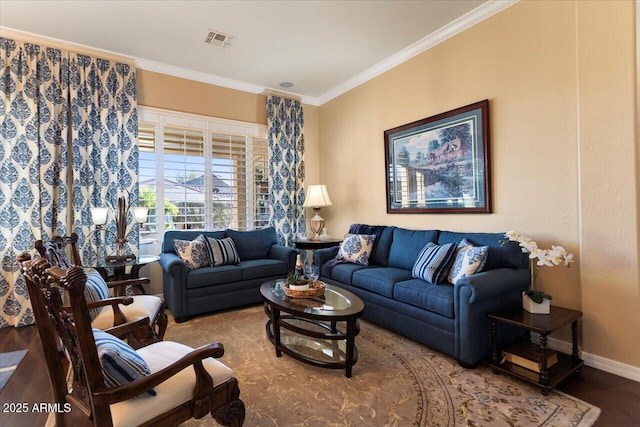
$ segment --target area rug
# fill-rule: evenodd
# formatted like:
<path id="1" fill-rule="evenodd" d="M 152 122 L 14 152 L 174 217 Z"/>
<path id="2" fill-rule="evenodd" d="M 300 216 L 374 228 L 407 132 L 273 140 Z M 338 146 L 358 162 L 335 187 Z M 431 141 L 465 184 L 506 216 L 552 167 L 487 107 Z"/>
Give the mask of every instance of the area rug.
<path id="1" fill-rule="evenodd" d="M 2 390 L 9 380 L 17 368 L 20 363 L 27 353 L 27 349 L 23 350 L 19 350 L 10 352 L 6 352 L 0 353 L 0 391 Z"/>
<path id="2" fill-rule="evenodd" d="M 463 369 L 451 358 L 365 321 L 361 321 L 361 331 L 356 341 L 360 357 L 353 370 L 353 378 L 346 378 L 343 370 L 322 369 L 304 364 L 285 355 L 277 359 L 273 346 L 265 334 L 266 315 L 260 306 L 196 318 L 177 325 L 171 317 L 165 338 L 195 347 L 212 342 L 224 343 L 225 353 L 221 361 L 233 369 L 240 385 L 241 397 L 246 407 L 246 427 L 329 426 L 437 426 L 442 427 L 465 426 L 591 426 L 599 416 L 601 409 L 556 390 L 545 397 L 539 389 L 507 376 L 495 374 L 486 365 L 472 370 Z M 216 422 L 209 417 L 199 420 L 188 421 L 187 426 L 217 426 Z"/>

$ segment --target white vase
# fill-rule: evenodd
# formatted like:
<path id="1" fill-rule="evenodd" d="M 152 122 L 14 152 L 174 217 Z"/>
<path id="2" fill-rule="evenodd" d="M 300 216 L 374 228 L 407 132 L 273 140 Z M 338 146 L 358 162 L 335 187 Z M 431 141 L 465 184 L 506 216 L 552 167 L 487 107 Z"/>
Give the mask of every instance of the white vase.
<path id="1" fill-rule="evenodd" d="M 550 300 L 545 298 L 542 303 L 537 303 L 527 296 L 525 290 L 522 293 L 522 305 L 523 309 L 530 313 L 535 314 L 550 314 Z"/>

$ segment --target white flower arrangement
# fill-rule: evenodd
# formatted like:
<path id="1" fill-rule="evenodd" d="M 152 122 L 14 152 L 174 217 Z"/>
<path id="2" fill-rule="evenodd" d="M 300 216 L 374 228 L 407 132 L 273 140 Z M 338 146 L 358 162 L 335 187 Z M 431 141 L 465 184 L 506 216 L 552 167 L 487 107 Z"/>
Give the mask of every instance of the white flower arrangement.
<path id="1" fill-rule="evenodd" d="M 556 266 L 562 264 L 569 268 L 574 260 L 574 254 L 566 251 L 562 246 L 552 245 L 551 249 L 540 249 L 537 243 L 530 238 L 519 234 L 513 231 L 509 231 L 503 234 L 510 241 L 518 242 L 522 252 L 527 253 L 531 264 L 531 288 L 526 294 L 535 302 L 540 303 L 545 299 L 552 299 L 552 297 L 537 289 L 537 282 L 535 278 L 535 268 L 542 266 Z M 537 259 L 536 266 L 533 265 L 533 261 Z"/>

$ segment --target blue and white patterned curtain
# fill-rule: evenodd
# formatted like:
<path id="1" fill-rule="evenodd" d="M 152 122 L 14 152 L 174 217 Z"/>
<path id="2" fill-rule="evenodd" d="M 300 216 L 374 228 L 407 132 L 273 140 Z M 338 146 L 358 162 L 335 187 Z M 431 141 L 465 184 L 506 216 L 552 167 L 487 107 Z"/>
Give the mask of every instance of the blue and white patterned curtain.
<path id="1" fill-rule="evenodd" d="M 66 234 L 67 208 L 67 125 L 68 121 L 67 78 L 68 63 L 66 54 L 57 49 L 47 48 L 0 37 L 0 88 L 3 98 L 0 108 L 0 137 L 2 143 L 0 149 L 0 257 L 2 261 L 2 269 L 0 273 L 0 327 L 31 324 L 34 320 L 24 280 L 19 273 L 16 260 L 20 253 L 31 250 L 36 239 L 49 239 L 52 235 Z"/>
<path id="2" fill-rule="evenodd" d="M 127 197 L 129 203 L 137 201 L 138 187 L 137 109 L 135 70 L 132 66 L 4 38 L 0 38 L 0 91 L 3 97 L 0 110 L 0 257 L 2 261 L 0 275 L 0 327 L 30 324 L 34 321 L 24 281 L 19 273 L 16 262 L 19 253 L 32 251 L 35 239 L 49 240 L 52 236 L 69 234 L 67 225 L 80 236 L 86 236 L 93 227 L 89 206 L 116 206 L 119 194 Z M 95 255 L 95 247 L 80 242 L 84 260 Z M 129 252 L 137 253 L 138 234 L 134 232 L 129 235 Z M 107 226 L 115 232 L 114 216 Z M 73 185 L 72 195 L 68 185 L 71 180 Z"/>
<path id="3" fill-rule="evenodd" d="M 100 257 L 104 259 L 105 238 L 109 248 L 114 247 L 114 238 L 112 234 L 93 234 L 90 242 L 85 243 L 84 238 L 94 228 L 90 211 L 90 207 L 112 207 L 114 211 L 105 227 L 115 232 L 115 214 L 118 196 L 124 196 L 128 206 L 132 203 L 136 204 L 138 195 L 138 175 L 139 155 L 137 141 L 138 128 L 135 67 L 129 65 L 70 52 L 69 71 L 72 127 L 71 131 L 73 152 L 73 229 L 78 234 L 83 263 L 88 264 Z M 127 252 L 137 254 L 138 232 L 135 228 L 128 237 L 129 241 Z M 132 222 L 130 214 L 128 223 Z"/>
<path id="4" fill-rule="evenodd" d="M 291 246 L 295 236 L 306 232 L 304 212 L 304 188 L 305 170 L 303 157 L 304 153 L 304 142 L 303 129 L 304 121 L 302 105 L 300 101 L 269 95 L 267 99 L 269 153 L 269 179 L 270 189 L 269 200 L 271 208 L 270 223 L 275 229 L 281 244 Z"/>

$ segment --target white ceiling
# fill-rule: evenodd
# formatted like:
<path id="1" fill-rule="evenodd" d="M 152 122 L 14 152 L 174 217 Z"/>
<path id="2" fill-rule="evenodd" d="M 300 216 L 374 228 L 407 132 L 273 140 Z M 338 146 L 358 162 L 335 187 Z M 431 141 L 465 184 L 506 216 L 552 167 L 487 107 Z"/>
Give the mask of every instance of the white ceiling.
<path id="1" fill-rule="evenodd" d="M 139 68 L 170 74 L 257 93 L 267 90 L 277 90 L 300 96 L 304 102 L 319 105 L 381 73 L 512 4 L 515 0 L 509 0 L 317 1 L 140 1 L 26 1 L 0 0 L 0 24 L 3 30 L 16 30 L 132 57 Z M 214 47 L 203 42 L 210 29 L 236 37 L 230 48 Z M 287 89 L 280 87 L 280 82 L 292 82 L 294 86 Z"/>

